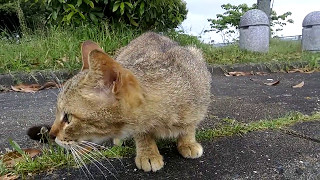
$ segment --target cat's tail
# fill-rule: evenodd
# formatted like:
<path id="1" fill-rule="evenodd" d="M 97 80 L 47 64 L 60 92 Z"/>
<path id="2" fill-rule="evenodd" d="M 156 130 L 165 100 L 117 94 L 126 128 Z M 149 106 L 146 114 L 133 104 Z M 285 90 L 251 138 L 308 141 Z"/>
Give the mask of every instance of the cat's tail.
<path id="1" fill-rule="evenodd" d="M 38 126 L 34 126 L 28 129 L 27 134 L 30 138 L 30 139 L 39 141 L 43 143 L 47 143 L 50 139 L 49 134 L 49 132 L 51 128 L 51 126 L 47 125 L 40 125 Z"/>

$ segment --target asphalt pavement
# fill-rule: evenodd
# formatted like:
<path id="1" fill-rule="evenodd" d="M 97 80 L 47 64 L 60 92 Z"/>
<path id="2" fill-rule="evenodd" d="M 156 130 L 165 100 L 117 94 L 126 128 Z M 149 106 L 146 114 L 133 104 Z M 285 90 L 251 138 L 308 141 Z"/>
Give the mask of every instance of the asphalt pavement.
<path id="1" fill-rule="evenodd" d="M 154 173 L 146 173 L 136 168 L 134 162 L 134 157 L 122 158 L 122 163 L 115 159 L 111 159 L 111 163 L 115 167 L 114 176 L 105 172 L 109 179 L 320 179 L 320 143 L 285 134 L 279 131 L 268 130 L 252 132 L 244 135 L 219 138 L 209 141 L 201 142 L 204 148 L 204 155 L 198 159 L 185 159 L 180 156 L 176 149 L 168 148 L 163 148 L 159 151 L 164 157 L 165 165 L 163 169 Z M 211 105 L 209 109 L 208 117 L 202 122 L 199 128 L 203 129 L 219 127 L 221 119 L 228 117 L 247 123 L 267 119 L 272 119 L 284 116 L 290 112 L 297 111 L 307 115 L 320 110 L 320 72 L 313 73 L 273 73 L 266 75 L 243 76 L 237 77 L 227 77 L 222 74 L 213 76 Z M 26 136 L 26 130 L 33 125 L 52 123 L 54 119 L 56 96 L 58 89 L 50 89 L 32 93 L 6 92 L 0 93 L 0 151 L 4 152 L 9 146 L 8 139 L 14 139 L 22 148 L 32 147 L 36 144 Z M 69 167 L 48 173 L 42 173 L 32 178 L 39 179 L 87 179 L 81 170 Z M 296 124 L 290 128 L 296 131 L 320 140 L 320 121 L 315 121 Z M 93 165 L 88 166 L 95 179 L 104 179 L 103 174 Z M 291 88 L 303 81 L 305 85 L 300 88 Z M 269 86 L 264 83 L 279 82 L 276 86 Z M 109 162 L 101 161 L 107 166 Z"/>

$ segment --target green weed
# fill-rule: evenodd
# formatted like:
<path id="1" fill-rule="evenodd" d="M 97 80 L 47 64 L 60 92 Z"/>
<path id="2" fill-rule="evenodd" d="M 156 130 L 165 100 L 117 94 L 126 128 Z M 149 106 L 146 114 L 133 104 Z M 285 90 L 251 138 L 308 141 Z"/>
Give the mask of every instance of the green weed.
<path id="1" fill-rule="evenodd" d="M 11 71 L 25 71 L 49 69 L 53 70 L 60 69 L 67 69 L 72 70 L 79 69 L 81 66 L 80 44 L 84 41 L 90 39 L 99 43 L 105 51 L 112 55 L 118 49 L 128 44 L 134 38 L 141 34 L 140 30 L 134 30 L 124 26 L 111 26 L 106 23 L 100 26 L 86 25 L 77 28 L 67 27 L 53 27 L 46 29 L 37 30 L 31 34 L 31 33 L 18 40 L 8 40 L 0 37 L 0 73 L 7 73 Z"/>
<path id="2" fill-rule="evenodd" d="M 240 135 L 251 132 L 255 131 L 264 130 L 274 130 L 279 129 L 290 126 L 294 124 L 299 122 L 316 121 L 320 121 L 320 113 L 316 113 L 310 116 L 299 113 L 292 113 L 284 117 L 272 120 L 263 120 L 255 122 L 249 123 L 241 123 L 233 119 L 224 119 L 224 125 L 218 128 L 214 129 L 200 130 L 197 132 L 196 137 L 199 141 L 209 141 L 215 138 L 227 136 Z M 13 169 L 6 168 L 0 160 L 0 169 L 1 175 L 8 173 L 11 173 L 19 175 L 23 177 L 29 173 L 35 173 L 42 172 L 64 167 L 75 167 L 76 164 L 72 156 L 64 149 L 59 146 L 50 144 L 48 146 L 44 146 L 42 150 L 42 154 L 34 158 L 27 157 L 26 155 L 24 160 L 19 162 L 15 165 Z M 102 150 L 100 155 L 96 154 L 96 158 L 101 158 L 105 157 L 110 158 L 127 157 L 133 155 L 135 150 L 133 140 L 131 139 L 125 142 L 126 146 L 114 146 L 108 150 Z M 168 140 L 159 140 L 158 143 L 159 148 L 171 148 L 175 147 L 175 139 L 170 139 Z M 17 150 L 17 145 L 13 143 L 13 147 Z M 86 163 L 90 163 L 87 159 Z"/>
<path id="3" fill-rule="evenodd" d="M 299 122 L 313 121 L 317 120 L 318 122 L 320 119 L 320 113 L 316 113 L 310 116 L 301 114 L 302 113 L 292 113 L 282 118 L 281 118 L 270 120 L 261 120 L 256 122 L 246 123 L 242 123 L 235 121 L 237 120 L 232 120 L 228 119 L 227 122 L 230 122 L 216 129 L 210 129 L 199 131 L 197 133 L 196 138 L 201 141 L 210 140 L 217 137 L 230 136 L 238 134 L 239 135 L 248 133 L 254 131 L 271 129 L 270 130 L 278 129 L 292 125 Z"/>
<path id="4" fill-rule="evenodd" d="M 39 70 L 48 69 L 52 70 L 61 69 L 76 70 L 81 67 L 81 62 L 80 46 L 81 42 L 90 39 L 99 43 L 107 53 L 112 55 L 120 48 L 126 45 L 132 40 L 144 32 L 138 29 L 132 29 L 125 25 L 112 25 L 105 23 L 98 26 L 90 25 L 85 25 L 78 27 L 54 27 L 36 30 L 20 39 L 13 39 L 9 40 L 5 38 L 0 38 L 0 73 L 7 73 L 13 71 L 23 71 L 28 72 L 34 70 Z M 270 49 L 268 53 L 258 53 L 240 50 L 238 43 L 222 47 L 217 47 L 201 42 L 197 37 L 184 34 L 184 33 L 171 30 L 163 34 L 178 42 L 183 46 L 190 45 L 200 48 L 203 52 L 204 57 L 209 64 L 226 65 L 245 63 L 274 63 L 283 62 L 287 63 L 299 61 L 304 61 L 309 62 L 311 68 L 319 68 L 320 53 L 301 52 L 301 43 L 298 41 L 284 41 L 276 39 L 272 39 L 270 43 Z"/>

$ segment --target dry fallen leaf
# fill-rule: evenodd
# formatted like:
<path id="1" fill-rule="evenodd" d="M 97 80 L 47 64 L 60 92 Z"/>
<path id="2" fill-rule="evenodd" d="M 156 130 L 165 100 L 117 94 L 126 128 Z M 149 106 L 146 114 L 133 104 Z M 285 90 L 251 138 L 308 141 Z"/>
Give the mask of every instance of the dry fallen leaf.
<path id="1" fill-rule="evenodd" d="M 301 68 L 297 69 L 293 69 L 288 71 L 288 73 L 294 73 L 298 72 L 301 73 L 305 73 L 309 74 L 315 72 L 316 70 L 315 69 L 311 70 L 308 68 Z"/>
<path id="2" fill-rule="evenodd" d="M 19 176 L 11 173 L 7 173 L 9 174 L 6 174 L 2 176 L 0 176 L 0 180 L 15 180 L 19 178 Z"/>
<path id="3" fill-rule="evenodd" d="M 303 73 L 305 71 L 302 69 L 291 69 L 293 70 L 289 70 L 288 73 L 294 73 L 298 72 Z"/>
<path id="4" fill-rule="evenodd" d="M 270 86 L 274 86 L 280 83 L 280 81 L 278 80 L 273 82 L 267 83 L 263 83 L 266 85 Z"/>
<path id="5" fill-rule="evenodd" d="M 304 86 L 304 81 L 302 81 L 302 82 L 296 85 L 292 86 L 292 88 L 300 88 Z"/>
<path id="6" fill-rule="evenodd" d="M 45 89 L 49 88 L 56 87 L 60 88 L 61 86 L 54 82 L 48 82 L 46 83 L 42 86 L 38 84 L 30 84 L 32 85 L 20 84 L 15 86 L 11 86 L 11 89 L 17 92 L 34 92 Z"/>
<path id="7" fill-rule="evenodd" d="M 18 84 L 20 85 L 12 86 L 11 85 L 12 90 L 19 92 L 34 92 L 38 91 L 41 86 L 38 84 L 24 85 L 26 84 Z"/>
<path id="8" fill-rule="evenodd" d="M 305 71 L 304 73 L 310 74 L 315 72 L 315 70 L 310 70 L 312 71 Z"/>
<path id="9" fill-rule="evenodd" d="M 264 72 L 257 72 L 254 74 L 259 75 L 268 75 L 270 73 Z"/>
<path id="10" fill-rule="evenodd" d="M 60 85 L 54 82 L 46 82 L 44 85 L 39 88 L 39 90 L 51 88 L 58 87 L 56 88 L 60 88 L 63 86 L 61 85 Z"/>
<path id="11" fill-rule="evenodd" d="M 225 73 L 225 76 L 244 76 L 253 75 L 253 72 L 245 72 L 235 71 L 233 72 L 229 72 Z"/>
<path id="12" fill-rule="evenodd" d="M 12 151 L 7 153 L 2 156 L 3 160 L 3 163 L 8 167 L 13 167 L 15 164 L 23 159 L 23 155 L 21 154 L 17 151 Z M 27 155 L 32 158 L 36 156 L 42 152 L 43 151 L 41 151 L 37 149 L 30 148 L 26 149 L 22 149 L 26 154 Z"/>

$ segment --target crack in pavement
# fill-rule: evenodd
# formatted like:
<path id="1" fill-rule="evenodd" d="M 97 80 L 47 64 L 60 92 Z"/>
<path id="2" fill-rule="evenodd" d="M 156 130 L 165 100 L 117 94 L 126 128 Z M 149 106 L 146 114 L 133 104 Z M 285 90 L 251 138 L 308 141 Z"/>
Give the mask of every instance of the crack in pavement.
<path id="1" fill-rule="evenodd" d="M 294 137 L 296 137 L 310 141 L 318 143 L 320 143 L 320 139 L 314 138 L 310 136 L 306 135 L 302 133 L 300 133 L 291 129 L 284 128 L 280 128 L 280 131 L 285 134 L 290 135 Z"/>

